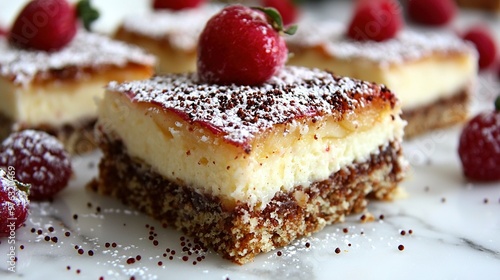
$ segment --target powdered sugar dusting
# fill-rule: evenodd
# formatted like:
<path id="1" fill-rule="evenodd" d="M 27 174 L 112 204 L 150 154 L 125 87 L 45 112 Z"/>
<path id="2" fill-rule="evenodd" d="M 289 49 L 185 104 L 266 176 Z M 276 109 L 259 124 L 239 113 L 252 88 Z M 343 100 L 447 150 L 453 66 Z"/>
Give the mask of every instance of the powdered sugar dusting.
<path id="1" fill-rule="evenodd" d="M 129 16 L 125 18 L 122 24 L 122 28 L 128 31 L 159 40 L 166 40 L 175 48 L 186 50 L 192 50 L 196 48 L 199 36 L 208 20 L 224 6 L 221 5 L 205 5 L 199 8 L 176 11 L 164 10 L 155 11 L 149 14 L 141 16 L 137 15 Z"/>
<path id="2" fill-rule="evenodd" d="M 125 66 L 128 62 L 147 65 L 155 65 L 155 57 L 146 53 L 140 48 L 117 41 L 111 39 L 103 35 L 88 33 L 80 30 L 71 43 L 60 51 L 55 52 L 33 51 L 21 49 L 11 46 L 5 38 L 0 38 L 0 74 L 13 80 L 14 83 L 24 85 L 30 83 L 36 76 L 52 70 L 56 70 L 74 66 L 79 67 L 97 67 L 105 65 Z"/>
<path id="3" fill-rule="evenodd" d="M 410 60 L 415 60 L 436 52 L 442 52 L 446 53 L 453 52 L 475 52 L 474 48 L 454 34 L 445 30 L 437 31 L 433 31 L 421 29 L 411 29 L 407 28 L 398 33 L 397 37 L 382 42 L 364 41 L 355 41 L 345 36 L 346 26 L 337 22 L 302 22 L 297 32 L 294 36 L 287 37 L 287 41 L 293 50 L 294 46 L 298 48 L 316 46 L 322 45 L 327 53 L 333 56 L 345 59 L 359 58 L 363 58 L 385 66 Z"/>
<path id="4" fill-rule="evenodd" d="M 286 67 L 266 83 L 260 86 L 243 86 L 231 85 L 223 86 L 206 84 L 199 82 L 196 74 L 178 74 L 153 77 L 149 80 L 128 82 L 120 84 L 112 83 L 108 85 L 108 90 L 126 93 L 135 102 L 145 102 L 158 104 L 165 109 L 177 111 L 183 115 L 188 121 L 204 123 L 213 128 L 224 133 L 224 138 L 229 141 L 239 143 L 245 143 L 252 138 L 255 133 L 269 129 L 276 124 L 292 123 L 305 116 L 320 118 L 327 116 L 332 116 L 337 119 L 341 119 L 344 115 L 352 113 L 355 109 L 363 106 L 375 96 L 381 96 L 388 99 L 392 106 L 397 100 L 385 87 L 344 77 L 335 76 L 328 72 L 298 67 Z"/>

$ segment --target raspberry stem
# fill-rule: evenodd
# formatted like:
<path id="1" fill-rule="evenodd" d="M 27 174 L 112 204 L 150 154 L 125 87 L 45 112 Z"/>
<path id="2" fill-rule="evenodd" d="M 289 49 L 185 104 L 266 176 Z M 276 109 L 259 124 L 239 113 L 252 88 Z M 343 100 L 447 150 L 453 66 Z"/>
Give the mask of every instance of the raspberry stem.
<path id="1" fill-rule="evenodd" d="M 84 26 L 87 31 L 90 31 L 92 23 L 99 18 L 100 14 L 98 10 L 91 6 L 90 0 L 80 0 L 77 4 L 76 9 L 77 7 L 77 12 L 78 16 L 82 21 Z"/>
<path id="2" fill-rule="evenodd" d="M 26 184 L 21 182 L 17 180 L 14 180 L 14 184 L 15 183 L 17 188 L 22 191 L 26 193 L 28 195 L 29 195 L 31 186 L 30 184 Z"/>
<path id="3" fill-rule="evenodd" d="M 298 28 L 297 25 L 292 25 L 285 29 L 283 23 L 283 21 L 281 15 L 275 8 L 269 7 L 264 8 L 262 7 L 253 7 L 253 9 L 259 10 L 266 14 L 271 21 L 271 24 L 276 31 L 284 33 L 288 35 L 292 35 L 295 34 Z"/>

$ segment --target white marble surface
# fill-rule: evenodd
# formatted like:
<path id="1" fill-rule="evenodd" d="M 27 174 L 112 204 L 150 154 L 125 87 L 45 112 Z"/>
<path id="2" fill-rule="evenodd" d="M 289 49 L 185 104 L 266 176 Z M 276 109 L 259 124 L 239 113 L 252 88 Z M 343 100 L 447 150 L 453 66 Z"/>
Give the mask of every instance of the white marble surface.
<path id="1" fill-rule="evenodd" d="M 133 276 L 137 279 L 332 279 L 500 279 L 500 182 L 487 184 L 468 183 L 462 176 L 457 150 L 460 126 L 419 138 L 404 145 L 406 154 L 411 164 L 410 174 L 402 186 L 406 191 L 406 197 L 390 203 L 372 201 L 367 211 L 375 216 L 374 222 L 361 223 L 361 214 L 349 217 L 345 223 L 329 226 L 311 237 L 298 240 L 289 246 L 257 257 L 255 261 L 243 266 L 238 266 L 222 259 L 212 252 L 182 252 L 181 239 L 182 235 L 137 212 L 122 205 L 114 199 L 99 196 L 85 189 L 84 185 L 95 175 L 99 153 L 74 158 L 76 174 L 69 187 L 57 196 L 52 203 L 33 203 L 27 225 L 16 232 L 14 252 L 17 258 L 15 273 L 9 271 L 8 257 L 10 244 L 6 238 L 0 239 L 0 279 L 100 279 L 129 279 Z M 495 95 L 500 93 L 499 84 L 491 75 L 482 73 L 474 101 L 474 113 L 490 108 Z M 483 18 L 480 13 L 466 13 L 456 24 L 464 24 L 477 19 L 488 22 L 499 32 L 498 17 Z M 345 14 L 345 4 L 337 4 L 321 11 L 326 15 L 330 11 L 339 17 Z M 150 229 L 145 225 L 154 226 L 153 237 L 159 242 L 156 247 L 150 239 Z M 127 265 L 127 259 L 141 255 L 141 260 Z M 46 237 L 57 237 L 57 241 L 44 241 Z M 167 248 L 174 249 L 176 254 L 166 253 Z M 194 265 L 197 257 L 205 257 Z M 79 255 L 76 245 L 84 251 Z M 105 247 L 108 242 L 117 246 Z M 399 250 L 398 245 L 404 245 L 404 250 Z M 95 254 L 89 256 L 89 249 Z M 337 247 L 341 253 L 334 252 Z M 182 260 L 187 255 L 188 261 Z"/>

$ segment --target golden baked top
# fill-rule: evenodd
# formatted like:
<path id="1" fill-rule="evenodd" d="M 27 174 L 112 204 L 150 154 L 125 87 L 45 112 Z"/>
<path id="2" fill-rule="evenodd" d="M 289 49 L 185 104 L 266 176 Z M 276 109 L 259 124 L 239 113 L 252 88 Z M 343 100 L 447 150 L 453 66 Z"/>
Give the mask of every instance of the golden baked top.
<path id="1" fill-rule="evenodd" d="M 340 77 L 324 71 L 299 67 L 285 67 L 274 77 L 266 83 L 260 86 L 216 85 L 206 84 L 199 81 L 196 73 L 182 74 L 173 74 L 153 77 L 147 80 L 126 82 L 120 84 L 112 81 L 106 88 L 110 91 L 120 92 L 128 96 L 132 102 L 154 104 L 150 108 L 154 110 L 162 109 L 166 111 L 174 112 L 187 121 L 199 124 L 222 136 L 228 141 L 241 144 L 246 143 L 258 133 L 270 129 L 277 124 L 288 124 L 304 118 L 315 120 L 328 117 L 339 121 L 373 104 L 381 104 L 385 108 L 393 108 L 398 101 L 394 95 L 384 86 L 344 77 Z"/>
<path id="2" fill-rule="evenodd" d="M 42 80 L 53 78 L 55 73 L 63 72 L 66 70 L 73 72 L 78 69 L 82 69 L 97 68 L 105 66 L 114 66 L 123 67 L 131 63 L 141 65 L 154 66 L 156 60 L 154 56 L 148 54 L 138 47 L 114 40 L 102 35 L 79 31 L 71 43 L 60 51 L 53 52 L 49 52 L 34 50 L 27 50 L 21 49 L 11 46 L 5 38 L 0 38 L 0 75 L 12 81 L 16 84 L 25 85 L 30 83 L 36 79 Z"/>
<path id="3" fill-rule="evenodd" d="M 445 54 L 464 53 L 476 54 L 475 48 L 452 32 L 442 30 L 416 29 L 407 28 L 398 33 L 396 37 L 382 42 L 368 41 L 357 41 L 348 38 L 345 34 L 346 27 L 341 23 L 332 21 L 320 22 L 314 22 L 303 22 L 297 32 L 294 36 L 287 37 L 287 43 L 292 53 L 295 51 L 299 52 L 301 48 L 321 47 L 327 55 L 343 59 L 354 59 L 359 58 L 378 64 L 383 67 L 391 66 L 391 64 L 402 63 L 407 61 L 416 60 L 435 53 Z"/>

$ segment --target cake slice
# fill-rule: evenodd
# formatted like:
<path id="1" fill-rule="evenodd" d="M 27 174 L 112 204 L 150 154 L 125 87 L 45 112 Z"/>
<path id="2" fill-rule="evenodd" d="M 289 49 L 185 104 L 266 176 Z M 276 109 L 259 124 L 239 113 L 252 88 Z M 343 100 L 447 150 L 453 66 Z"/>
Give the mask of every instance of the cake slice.
<path id="1" fill-rule="evenodd" d="M 157 57 L 159 62 L 158 73 L 181 73 L 196 70 L 196 57 L 198 38 L 208 19 L 221 9 L 223 5 L 209 4 L 195 8 L 180 10 L 155 10 L 145 15 L 131 15 L 126 17 L 118 28 L 114 36 L 117 39 L 140 46 Z"/>
<path id="2" fill-rule="evenodd" d="M 126 204 L 136 208 L 194 237 L 226 258 L 240 264 L 250 261 L 258 254 L 289 244 L 294 239 L 312 234 L 333 223 L 343 221 L 346 214 L 363 212 L 369 197 L 385 200 L 393 199 L 397 192 L 397 185 L 403 179 L 406 163 L 402 156 L 401 141 L 406 122 L 400 118 L 400 107 L 396 98 L 386 87 L 353 79 L 335 76 L 328 72 L 298 67 L 285 67 L 262 86 L 213 85 L 200 82 L 196 74 L 174 74 L 154 77 L 148 80 L 110 84 L 99 106 L 99 117 L 96 129 L 103 157 L 99 165 L 99 175 L 89 186 L 100 193 L 117 197 Z"/>
<path id="3" fill-rule="evenodd" d="M 396 94 L 402 105 L 403 118 L 409 122 L 404 135 L 408 138 L 440 128 L 447 127 L 462 122 L 467 119 L 469 112 L 469 105 L 477 73 L 478 58 L 475 49 L 455 35 L 444 31 L 413 30 L 409 29 L 403 30 L 394 38 L 382 42 L 364 41 L 357 41 L 347 38 L 344 25 L 334 22 L 312 23 L 302 23 L 296 35 L 288 38 L 288 48 L 293 53 L 290 57 L 289 64 L 330 70 L 336 74 L 384 84 Z"/>
<path id="4" fill-rule="evenodd" d="M 153 74 L 155 58 L 136 47 L 112 40 L 105 36 L 80 31 L 70 44 L 58 51 L 52 52 L 20 49 L 9 44 L 6 38 L 0 38 L 0 101 L 0 135 L 2 139 L 11 132 L 27 128 L 44 130 L 58 137 L 65 145 L 68 150 L 74 153 L 84 152 L 94 148 L 93 126 L 97 116 L 95 98 L 102 96 L 103 88 L 111 81 L 123 81 L 149 78 Z"/>

